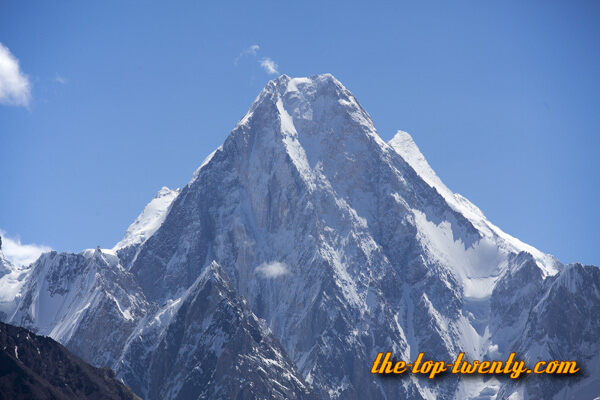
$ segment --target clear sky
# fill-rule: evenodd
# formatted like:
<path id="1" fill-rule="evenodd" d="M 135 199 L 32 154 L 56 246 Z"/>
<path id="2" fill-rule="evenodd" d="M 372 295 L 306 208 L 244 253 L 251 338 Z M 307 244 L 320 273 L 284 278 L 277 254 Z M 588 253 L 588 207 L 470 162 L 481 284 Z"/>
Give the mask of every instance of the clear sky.
<path id="1" fill-rule="evenodd" d="M 209 2 L 193 1 L 161 2 L 29 2 L 0 2 L 0 62 L 4 57 L 5 92 L 0 91 L 0 229 L 24 242 L 50 245 L 53 249 L 76 251 L 95 246 L 112 247 L 160 186 L 182 187 L 207 154 L 220 145 L 274 71 L 296 77 L 331 72 L 352 92 L 372 116 L 380 135 L 388 141 L 398 129 L 410 132 L 436 172 L 451 189 L 466 196 L 503 230 L 566 262 L 600 263 L 600 1 L 480 1 L 388 3 L 378 2 Z M 18 61 L 20 70 L 8 69 Z"/>

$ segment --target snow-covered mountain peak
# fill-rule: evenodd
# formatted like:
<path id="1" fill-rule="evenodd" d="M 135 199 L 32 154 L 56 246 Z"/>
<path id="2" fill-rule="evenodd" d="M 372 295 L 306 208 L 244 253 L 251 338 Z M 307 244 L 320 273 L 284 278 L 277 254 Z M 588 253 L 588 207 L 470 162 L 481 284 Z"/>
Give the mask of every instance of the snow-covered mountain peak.
<path id="1" fill-rule="evenodd" d="M 174 193 L 178 192 L 178 189 L 173 190 L 165 186 L 163 186 L 157 193 L 154 198 L 155 199 L 161 198 L 163 197 L 170 196 Z"/>
<path id="2" fill-rule="evenodd" d="M 562 266 L 553 256 L 544 253 L 504 232 L 488 220 L 480 209 L 463 196 L 450 190 L 441 180 L 433 170 L 409 133 L 403 131 L 399 131 L 388 143 L 414 170 L 427 184 L 436 189 L 439 194 L 444 198 L 448 205 L 468 219 L 483 236 L 496 242 L 501 249 L 517 253 L 524 251 L 534 256 L 545 276 L 555 275 Z"/>
<path id="3" fill-rule="evenodd" d="M 116 252 L 112 249 L 103 249 L 99 246 L 95 249 L 86 249 L 81 253 L 83 257 L 90 261 L 93 261 L 94 263 L 102 266 L 114 268 L 115 267 L 120 267 L 120 261 L 118 256 Z"/>
<path id="4" fill-rule="evenodd" d="M 333 129 L 343 124 L 345 115 L 350 116 L 355 122 L 365 126 L 368 131 L 375 132 L 373 124 L 368 115 L 358 103 L 354 96 L 331 74 L 322 74 L 309 77 L 290 78 L 286 74 L 268 82 L 245 115 L 236 126 L 236 128 L 247 126 L 256 114 L 260 115 L 264 123 L 269 118 L 278 118 L 281 123 L 281 130 L 285 133 L 292 135 L 301 131 L 306 131 L 304 125 L 314 125 L 329 122 L 328 126 L 322 127 L 317 132 L 322 135 L 328 134 Z M 275 112 L 267 112 L 268 108 Z"/>
<path id="5" fill-rule="evenodd" d="M 276 90 L 283 94 L 288 92 L 303 91 L 309 88 L 321 88 L 328 87 L 332 88 L 345 89 L 344 85 L 331 74 L 329 73 L 325 73 L 323 74 L 318 74 L 307 77 L 291 77 L 285 74 L 280 75 L 279 77 L 269 81 L 265 87 L 264 91 L 272 91 Z"/>
<path id="6" fill-rule="evenodd" d="M 600 303 L 600 269 L 577 266 L 561 270 L 558 261 L 500 231 L 471 202 L 444 186 L 408 133 L 400 132 L 387 144 L 378 135 L 371 119 L 351 93 L 330 74 L 301 78 L 282 76 L 270 81 L 222 145 L 208 156 L 181 192 L 162 187 L 113 250 L 89 249 L 80 254 L 48 253 L 40 258 L 18 285 L 10 286 L 11 273 L 0 278 L 0 316 L 56 338 L 94 365 L 111 365 L 128 385 L 146 399 L 225 398 L 311 398 L 311 386 L 317 399 L 351 399 L 411 398 L 418 399 L 508 398 L 515 388 L 471 380 L 382 380 L 372 374 L 357 372 L 356 365 L 369 365 L 379 351 L 389 350 L 402 359 L 413 359 L 420 351 L 435 359 L 452 359 L 461 351 L 473 360 L 502 355 L 515 348 L 527 356 L 555 354 L 567 344 L 570 355 L 599 354 L 597 344 L 588 340 L 600 329 L 594 316 Z M 531 398 L 549 398 L 556 385 Z M 584 367 L 597 372 L 596 364 L 586 361 Z"/>
<path id="7" fill-rule="evenodd" d="M 388 143 L 392 148 L 398 152 L 407 163 L 414 169 L 417 174 L 431 186 L 437 189 L 439 193 L 445 197 L 452 197 L 452 193 L 442 182 L 431 167 L 410 134 L 404 131 L 399 130 L 393 138 Z"/>
<path id="8" fill-rule="evenodd" d="M 129 246 L 141 244 L 157 230 L 162 223 L 171 204 L 178 194 L 180 189 L 171 190 L 167 187 L 162 187 L 155 196 L 145 207 L 141 213 L 128 228 L 122 240 L 114 246 L 113 250 L 119 250 Z"/>
<path id="9" fill-rule="evenodd" d="M 324 121 L 331 119 L 335 120 L 341 114 L 348 113 L 355 117 L 357 122 L 366 123 L 373 130 L 373 124 L 368 115 L 362 108 L 351 92 L 347 89 L 331 74 L 324 74 L 307 77 L 290 78 L 284 75 L 275 81 L 273 85 L 282 102 L 281 106 L 294 120 Z"/>
<path id="10" fill-rule="evenodd" d="M 283 75 L 269 82 L 254 102 L 247 113 L 238 123 L 222 147 L 223 157 L 245 154 L 243 158 L 251 161 L 255 156 L 260 164 L 265 164 L 267 159 L 289 158 L 310 188 L 315 186 L 323 174 L 319 171 L 331 168 L 331 173 L 342 168 L 355 169 L 351 165 L 368 162 L 362 158 L 372 156 L 379 158 L 387 151 L 387 145 L 378 135 L 370 117 L 349 90 L 330 74 L 293 78 Z M 210 161 L 222 158 L 215 155 L 222 152 L 218 151 L 210 157 Z M 258 165 L 246 165 L 246 168 L 254 168 Z M 260 169 L 273 168 L 264 165 Z"/>
<path id="11" fill-rule="evenodd" d="M 198 281 L 201 285 L 205 281 L 212 280 L 227 281 L 228 283 L 228 278 L 222 267 L 217 262 L 213 260 L 212 262 L 205 267 L 198 279 Z"/>

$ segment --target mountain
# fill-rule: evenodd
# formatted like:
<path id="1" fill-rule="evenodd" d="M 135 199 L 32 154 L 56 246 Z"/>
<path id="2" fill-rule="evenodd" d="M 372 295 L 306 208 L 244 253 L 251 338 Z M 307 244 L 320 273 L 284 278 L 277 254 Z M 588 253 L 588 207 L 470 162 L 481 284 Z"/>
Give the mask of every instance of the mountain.
<path id="1" fill-rule="evenodd" d="M 506 291 L 510 290 L 512 315 L 517 317 L 515 322 L 525 321 L 524 328 L 518 329 L 519 335 L 509 334 L 505 336 L 512 339 L 511 348 L 531 364 L 539 360 L 576 360 L 583 365 L 581 376 L 565 378 L 574 380 L 576 384 L 566 385 L 564 380 L 554 377 L 542 376 L 526 380 L 523 385 L 531 398 L 552 398 L 595 399 L 600 393 L 600 341 L 598 337 L 600 330 L 600 269 L 594 266 L 584 266 L 580 264 L 569 265 L 559 274 L 542 280 L 533 268 L 530 255 L 526 255 L 518 267 L 502 278 L 494 290 L 492 311 L 507 310 L 501 299 L 508 298 Z M 512 382 L 502 390 L 499 398 L 521 389 Z M 503 316 L 501 323 L 511 326 L 510 322 Z M 538 291 L 529 290 L 530 286 L 542 287 Z M 506 330 L 498 330 L 506 335 Z"/>
<path id="2" fill-rule="evenodd" d="M 166 187 L 162 187 L 152 200 L 147 204 L 142 212 L 128 228 L 122 240 L 114 246 L 112 250 L 118 254 L 119 258 L 127 270 L 128 268 L 137 255 L 139 248 L 162 224 L 171 204 L 179 192 L 179 189 L 173 190 Z"/>
<path id="3" fill-rule="evenodd" d="M 600 392 L 598 381 L 600 346 L 595 334 L 600 289 L 597 266 L 567 265 L 509 235 L 491 223 L 475 205 L 445 186 L 429 165 L 409 134 L 400 131 L 388 144 L 380 138 L 370 117 L 350 92 L 330 74 L 302 78 L 281 77 L 269 82 L 223 144 L 205 159 L 188 184 L 177 193 L 164 188 L 140 215 L 114 250 L 90 250 L 78 255 L 49 253 L 33 264 L 7 320 L 46 332 L 95 365 L 108 365 L 137 393 L 148 398 L 254 398 L 303 398 L 380 399 L 547 398 Z M 529 359 L 576 355 L 584 370 L 582 376 L 541 385 L 537 375 L 517 383 L 500 379 L 461 379 L 453 374 L 433 381 L 412 376 L 387 380 L 368 373 L 376 354 L 391 350 L 398 359 L 414 360 L 419 352 L 426 352 L 428 358 L 451 361 L 462 351 L 470 359 L 505 359 L 512 350 Z M 575 309 L 567 311 L 559 299 L 566 298 Z M 114 334 L 101 330 L 108 320 Z M 36 311 L 50 304 L 50 313 Z"/>
<path id="4" fill-rule="evenodd" d="M 250 311 L 246 301 L 237 295 L 221 266 L 214 262 L 207 266 L 196 280 L 180 298 L 164 307 L 152 320 L 142 326 L 127 344 L 123 357 L 117 365 L 118 372 L 132 387 L 146 399 L 238 398 L 298 399 L 316 398 L 270 331 L 268 327 Z"/>
<path id="5" fill-rule="evenodd" d="M 49 338 L 36 335 L 22 328 L 0 323 L 0 399 L 27 399 L 31 400 L 52 399 L 140 399 L 115 378 L 113 372 L 108 369 L 95 368 L 69 353 L 63 346 Z"/>
<path id="6" fill-rule="evenodd" d="M 49 336 L 63 344 L 77 355 L 96 366 L 111 366 L 113 361 L 120 356 L 124 342 L 137 326 L 139 320 L 150 312 L 154 308 L 145 298 L 134 277 L 122 267 L 116 254 L 108 250 L 99 249 L 87 250 L 80 254 L 58 253 L 54 251 L 43 255 L 30 267 L 31 271 L 23 286 L 14 311 L 9 316 L 8 321 L 13 324 L 25 327 L 39 334 Z"/>
<path id="7" fill-rule="evenodd" d="M 2 251 L 2 240 L 0 236 L 0 278 L 5 275 L 11 272 L 12 268 L 12 266 L 9 260 L 7 260 Z"/>

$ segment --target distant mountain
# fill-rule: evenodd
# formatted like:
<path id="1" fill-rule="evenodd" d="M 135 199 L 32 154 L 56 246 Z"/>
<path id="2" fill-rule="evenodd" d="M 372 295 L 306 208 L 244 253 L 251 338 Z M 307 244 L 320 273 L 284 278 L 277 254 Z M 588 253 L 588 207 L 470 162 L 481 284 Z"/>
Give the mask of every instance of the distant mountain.
<path id="1" fill-rule="evenodd" d="M 117 380 L 111 370 L 104 368 L 94 368 L 69 352 L 62 345 L 47 337 L 38 336 L 25 329 L 0 323 L 0 399 L 24 399 L 31 400 L 54 399 L 139 399 L 127 387 Z"/>
<path id="2" fill-rule="evenodd" d="M 189 184 L 177 192 L 163 187 L 113 250 L 88 250 L 79 255 L 51 253 L 42 256 L 19 281 L 18 292 L 5 305 L 7 320 L 52 336 L 94 365 L 108 365 L 139 395 L 149 398 L 243 398 L 438 399 L 571 398 L 600 393 L 600 341 L 597 336 L 600 305 L 599 268 L 591 266 L 567 265 L 503 232 L 489 221 L 477 207 L 445 186 L 429 165 L 410 135 L 400 131 L 388 144 L 379 137 L 371 119 L 352 94 L 330 74 L 302 78 L 280 77 L 268 83 L 225 141 L 199 166 Z M 452 361 L 462 351 L 471 359 L 504 359 L 513 350 L 529 360 L 577 357 L 585 373 L 568 380 L 544 379 L 533 375 L 522 381 L 466 379 L 451 375 L 434 381 L 411 376 L 386 380 L 368 373 L 377 352 L 393 351 L 398 359 L 413 360 L 420 351 L 431 358 Z"/>
<path id="3" fill-rule="evenodd" d="M 28 276 L 31 271 L 27 266 L 23 267 L 12 264 L 4 255 L 2 248 L 2 239 L 0 236 L 0 321 L 6 320 L 10 314 L 14 311 L 23 285 L 28 278 Z"/>
<path id="4" fill-rule="evenodd" d="M 164 220 L 171 204 L 179 192 L 179 189 L 173 190 L 163 186 L 159 191 L 154 198 L 146 206 L 142 212 L 128 228 L 122 240 L 114 246 L 113 251 L 117 252 L 122 263 L 127 269 L 135 258 L 140 247 L 160 226 Z"/>

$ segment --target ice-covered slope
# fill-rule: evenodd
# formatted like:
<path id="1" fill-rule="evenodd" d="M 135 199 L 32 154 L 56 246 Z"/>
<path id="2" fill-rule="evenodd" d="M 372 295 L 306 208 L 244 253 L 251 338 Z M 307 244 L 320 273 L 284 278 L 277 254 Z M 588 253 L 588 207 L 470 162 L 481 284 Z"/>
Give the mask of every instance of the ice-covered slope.
<path id="1" fill-rule="evenodd" d="M 398 131 L 396 134 L 388 143 L 417 173 L 423 180 L 431 186 L 437 189 L 440 194 L 447 200 L 453 200 L 453 194 L 442 182 L 435 172 L 434 172 L 409 133 L 402 131 Z"/>
<path id="2" fill-rule="evenodd" d="M 151 201 L 145 207 L 141 213 L 128 228 L 122 240 L 114 246 L 113 251 L 117 252 L 121 261 L 127 269 L 130 265 L 131 261 L 135 258 L 140 245 L 146 241 L 161 225 L 171 204 L 178 194 L 180 189 L 172 190 L 166 187 L 162 187 Z"/>
<path id="3" fill-rule="evenodd" d="M 528 245 L 509 235 L 493 224 L 486 218 L 479 208 L 458 193 L 454 193 L 444 185 L 427 161 L 410 135 L 403 131 L 398 131 L 396 135 L 389 141 L 389 145 L 404 158 L 424 181 L 434 188 L 441 194 L 451 207 L 470 220 L 481 233 L 495 242 L 497 246 L 505 248 L 510 252 L 516 252 L 525 251 L 533 255 L 543 270 L 545 275 L 555 275 L 562 266 L 553 256 L 543 253 L 532 246 Z"/>
<path id="4" fill-rule="evenodd" d="M 118 250 L 130 246 L 141 244 L 155 232 L 161 225 L 171 204 L 179 192 L 179 189 L 172 190 L 166 187 L 162 187 L 153 199 L 145 207 L 141 213 L 128 228 L 122 240 L 116 244 L 113 250 Z"/>

